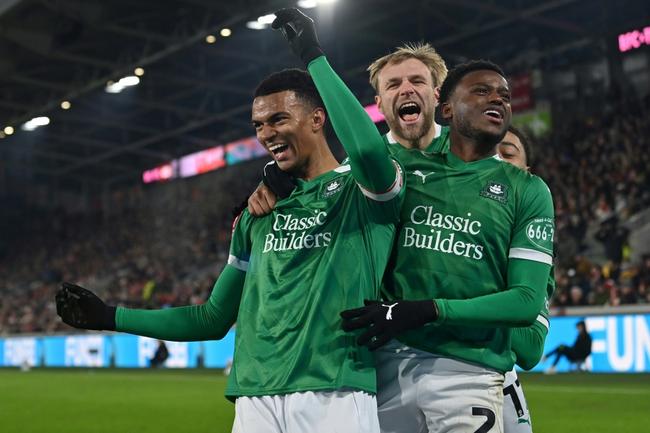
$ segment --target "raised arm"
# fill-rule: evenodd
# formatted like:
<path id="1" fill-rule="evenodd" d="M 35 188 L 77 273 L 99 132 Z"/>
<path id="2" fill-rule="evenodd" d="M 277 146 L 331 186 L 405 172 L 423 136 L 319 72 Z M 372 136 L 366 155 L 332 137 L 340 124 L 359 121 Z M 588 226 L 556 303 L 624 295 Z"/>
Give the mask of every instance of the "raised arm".
<path id="1" fill-rule="evenodd" d="M 281 31 L 290 44 L 293 50 L 301 59 L 307 67 L 316 85 L 330 117 L 335 131 L 349 157 L 352 174 L 364 193 L 368 197 L 382 201 L 392 198 L 398 194 L 403 183 L 401 172 L 391 158 L 378 130 L 354 95 L 330 66 L 319 44 L 313 20 L 296 9 L 284 9 L 277 12 L 273 27 Z"/>

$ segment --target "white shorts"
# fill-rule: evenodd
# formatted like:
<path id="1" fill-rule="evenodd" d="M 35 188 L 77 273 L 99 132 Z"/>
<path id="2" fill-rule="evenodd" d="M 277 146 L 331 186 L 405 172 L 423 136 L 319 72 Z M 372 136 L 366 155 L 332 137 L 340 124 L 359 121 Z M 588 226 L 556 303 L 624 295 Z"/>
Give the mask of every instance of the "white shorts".
<path id="1" fill-rule="evenodd" d="M 499 372 L 464 362 L 438 356 L 406 346 L 394 340 L 376 351 L 378 387 L 377 402 L 381 433 L 503 433 L 503 419 L 502 415 L 504 375 Z"/>
<path id="2" fill-rule="evenodd" d="M 235 404 L 235 418 L 232 431 L 234 433 L 379 433 L 376 398 L 372 395 L 365 392 L 364 391 L 317 391 L 299 392 L 281 395 L 250 397 L 237 397 Z"/>
<path id="3" fill-rule="evenodd" d="M 531 418 L 524 395 L 515 370 L 513 369 L 505 374 L 504 387 L 504 402 L 503 407 L 504 433 L 532 433 Z"/>

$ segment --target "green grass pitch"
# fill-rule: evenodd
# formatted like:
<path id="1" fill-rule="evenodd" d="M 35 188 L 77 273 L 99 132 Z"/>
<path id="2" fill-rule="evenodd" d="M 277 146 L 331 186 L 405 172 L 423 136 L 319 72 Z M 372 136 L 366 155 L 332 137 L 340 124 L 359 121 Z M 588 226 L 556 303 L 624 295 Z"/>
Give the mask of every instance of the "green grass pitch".
<path id="1" fill-rule="evenodd" d="M 235 407 L 223 397 L 226 379 L 219 371 L 207 370 L 80 370 L 66 369 L 58 370 L 38 369 L 23 373 L 14 369 L 0 369 L 0 430 L 4 433 L 58 433 L 92 433 L 96 432 L 125 433 L 168 432 L 217 433 L 230 432 Z M 647 414 L 650 406 L 650 375 L 601 375 L 581 373 L 550 376 L 534 374 L 521 374 L 520 379 L 531 410 L 535 433 L 598 433 L 650 431 Z"/>

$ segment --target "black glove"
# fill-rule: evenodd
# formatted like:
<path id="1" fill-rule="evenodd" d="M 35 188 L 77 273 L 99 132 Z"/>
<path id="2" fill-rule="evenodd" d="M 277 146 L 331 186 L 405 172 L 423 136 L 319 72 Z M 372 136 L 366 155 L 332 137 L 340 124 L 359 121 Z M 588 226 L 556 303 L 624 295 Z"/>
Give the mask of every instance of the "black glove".
<path id="1" fill-rule="evenodd" d="M 383 302 L 364 300 L 364 307 L 344 311 L 340 313 L 343 320 L 343 329 L 347 332 L 358 329 L 367 328 L 359 337 L 356 342 L 361 345 L 367 345 L 370 350 L 375 350 L 400 334 L 409 330 L 421 327 L 427 323 L 435 321 L 438 317 L 437 305 L 433 300 L 413 301 L 407 301 L 403 300 L 387 302 Z"/>
<path id="2" fill-rule="evenodd" d="M 320 46 L 316 32 L 314 22 L 311 18 L 304 14 L 296 8 L 289 8 L 285 9 L 281 9 L 275 12 L 276 18 L 271 25 L 273 29 L 280 30 L 289 43 L 293 52 L 307 65 L 313 60 L 324 54 Z"/>
<path id="3" fill-rule="evenodd" d="M 296 186 L 295 178 L 289 174 L 281 170 L 275 162 L 274 160 L 264 165 L 263 182 L 276 196 L 278 200 L 286 198 L 292 193 Z"/>
<path id="4" fill-rule="evenodd" d="M 56 301 L 57 314 L 62 318 L 63 322 L 73 327 L 82 329 L 103 330 L 115 330 L 116 325 L 115 321 L 116 307 L 108 306 L 98 297 L 90 291 L 82 287 L 67 282 L 63 282 L 55 297 Z"/>

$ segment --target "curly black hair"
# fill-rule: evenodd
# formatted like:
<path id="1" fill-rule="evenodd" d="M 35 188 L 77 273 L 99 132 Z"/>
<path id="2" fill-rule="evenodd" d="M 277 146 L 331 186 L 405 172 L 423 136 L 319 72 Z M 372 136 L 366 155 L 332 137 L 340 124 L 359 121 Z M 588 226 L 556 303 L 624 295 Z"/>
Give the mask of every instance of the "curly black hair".
<path id="1" fill-rule="evenodd" d="M 308 72 L 295 68 L 283 70 L 270 75 L 259 84 L 254 93 L 254 97 L 264 96 L 285 91 L 292 91 L 300 98 L 309 105 L 310 109 L 320 108 L 324 109 L 324 104 L 312 79 Z"/>
<path id="2" fill-rule="evenodd" d="M 447 102 L 457 85 L 464 76 L 471 72 L 479 70 L 490 70 L 496 72 L 505 78 L 505 74 L 501 68 L 493 62 L 486 60 L 473 60 L 468 62 L 460 64 L 454 67 L 448 74 L 440 89 L 440 95 L 439 100 L 440 104 Z"/>

